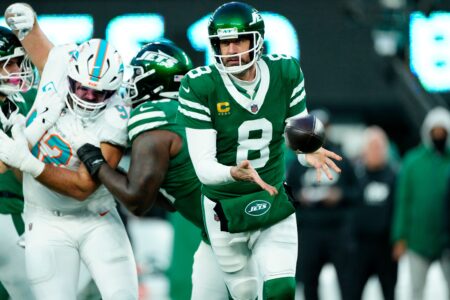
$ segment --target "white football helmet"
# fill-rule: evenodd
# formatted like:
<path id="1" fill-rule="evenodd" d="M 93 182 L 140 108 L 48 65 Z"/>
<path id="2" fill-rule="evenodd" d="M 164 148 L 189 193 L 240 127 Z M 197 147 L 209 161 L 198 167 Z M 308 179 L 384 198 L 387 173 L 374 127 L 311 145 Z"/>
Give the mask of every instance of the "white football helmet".
<path id="1" fill-rule="evenodd" d="M 33 86 L 34 80 L 34 70 L 29 58 L 16 36 L 8 29 L 0 26 L 0 94 L 9 95 L 19 92 L 24 92 L 28 90 Z M 14 63 L 18 63 L 16 67 L 13 66 Z"/>
<path id="2" fill-rule="evenodd" d="M 69 62 L 68 78 L 69 84 L 69 95 L 66 99 L 67 105 L 69 109 L 78 116 L 85 119 L 93 119 L 99 116 L 106 106 L 108 101 L 117 91 L 121 85 L 123 80 L 123 73 L 124 69 L 122 59 L 117 50 L 110 44 L 104 40 L 100 39 L 92 39 L 80 45 L 77 50 L 73 52 Z"/>

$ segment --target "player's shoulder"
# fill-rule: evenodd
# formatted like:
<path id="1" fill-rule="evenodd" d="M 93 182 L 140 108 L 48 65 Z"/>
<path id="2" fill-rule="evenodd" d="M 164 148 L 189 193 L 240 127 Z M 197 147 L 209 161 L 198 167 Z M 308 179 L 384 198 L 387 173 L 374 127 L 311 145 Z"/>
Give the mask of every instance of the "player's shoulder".
<path id="1" fill-rule="evenodd" d="M 147 101 L 143 103 L 132 109 L 128 125 L 129 129 L 137 123 L 148 122 L 152 122 L 156 120 L 161 121 L 171 122 L 175 120 L 178 107 L 178 102 L 174 100 L 166 99 Z"/>
<path id="2" fill-rule="evenodd" d="M 278 73 L 285 79 L 296 78 L 299 76 L 303 76 L 300 65 L 298 59 L 292 56 L 285 54 L 271 54 L 267 55 L 263 55 L 261 58 L 267 65 L 271 73 Z"/>
<path id="3" fill-rule="evenodd" d="M 77 44 L 73 43 L 66 43 L 68 44 L 64 44 L 55 46 L 50 50 L 48 59 L 52 59 L 67 60 L 73 55 L 77 55 L 75 53 L 77 49 Z"/>
<path id="4" fill-rule="evenodd" d="M 180 89 L 180 97 L 183 98 L 187 97 L 188 98 L 193 95 L 204 95 L 209 94 L 210 90 L 214 88 L 214 83 L 218 80 L 220 80 L 220 75 L 217 69 L 214 65 L 210 65 L 206 66 L 201 66 L 193 69 L 188 72 L 183 78 L 181 82 Z"/>
<path id="5" fill-rule="evenodd" d="M 158 129 L 165 129 L 170 130 L 175 123 L 176 115 L 178 108 L 178 101 L 167 99 L 148 101 L 141 104 L 133 109 L 128 124 L 128 136 L 130 141 L 132 142 L 142 133 Z"/>
<path id="6" fill-rule="evenodd" d="M 130 117 L 130 107 L 127 105 L 125 103 L 121 97 L 115 94 L 110 100 L 101 118 L 98 119 L 99 122 L 104 122 L 107 126 L 116 128 L 121 129 L 125 127 Z"/>

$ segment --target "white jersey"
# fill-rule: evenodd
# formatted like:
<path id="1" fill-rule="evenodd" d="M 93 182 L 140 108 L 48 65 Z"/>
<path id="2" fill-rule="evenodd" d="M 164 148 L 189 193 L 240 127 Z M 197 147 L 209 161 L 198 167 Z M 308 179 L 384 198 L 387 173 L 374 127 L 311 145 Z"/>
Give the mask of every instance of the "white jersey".
<path id="1" fill-rule="evenodd" d="M 129 108 L 123 105 L 122 99 L 115 95 L 109 101 L 107 106 L 100 116 L 91 121 L 83 121 L 72 113 L 67 108 L 63 110 L 60 117 L 53 127 L 48 130 L 31 150 L 34 156 L 46 163 L 76 171 L 82 163 L 77 156 L 75 147 L 79 129 L 83 127 L 83 132 L 89 133 L 89 143 L 99 144 L 103 142 L 126 147 L 127 143 L 127 126 L 129 115 Z M 99 188 L 83 202 L 58 193 L 41 184 L 29 174 L 24 174 L 23 182 L 25 203 L 30 203 L 34 205 L 64 212 L 77 211 L 87 206 L 90 201 L 97 200 L 114 202 L 113 197 L 102 184 Z M 71 51 L 77 46 L 73 44 L 60 46 L 53 48 L 49 55 L 42 77 L 38 93 L 43 95 L 54 88 L 61 97 L 67 97 L 68 86 L 67 73 L 67 64 L 70 59 Z M 33 119 L 29 117 L 28 123 L 32 123 Z M 46 97 L 41 96 L 44 102 Z M 54 92 L 50 95 L 54 98 Z"/>

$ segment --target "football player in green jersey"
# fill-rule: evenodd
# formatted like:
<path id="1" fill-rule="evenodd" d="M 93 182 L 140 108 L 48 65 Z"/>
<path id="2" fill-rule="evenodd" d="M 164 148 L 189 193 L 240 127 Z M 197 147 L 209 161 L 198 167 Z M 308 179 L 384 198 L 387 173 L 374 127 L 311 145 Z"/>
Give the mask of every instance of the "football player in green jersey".
<path id="1" fill-rule="evenodd" d="M 23 206 L 23 200 L 22 185 L 11 170 L 7 170 L 1 162 L 0 180 L 0 281 L 5 287 L 12 299 L 34 299 L 26 277 L 24 251 L 18 244 L 19 238 L 24 232 L 24 223 L 22 218 Z M 30 62 L 20 42 L 10 30 L 4 27 L 0 27 L 0 129 L 8 133 L 17 118 L 27 114 L 33 103 L 36 93 L 32 87 L 34 79 L 34 73 Z"/>
<path id="2" fill-rule="evenodd" d="M 120 173 L 104 164 L 99 149 L 89 144 L 85 144 L 78 150 L 85 155 L 78 155 L 88 167 L 93 161 L 98 160 L 96 176 L 130 211 L 137 215 L 141 215 L 156 203 L 171 210 L 175 209 L 184 217 L 200 229 L 204 231 L 200 201 L 201 197 L 200 184 L 191 162 L 187 148 L 184 128 L 175 122 L 178 106 L 178 91 L 182 77 L 192 68 L 192 62 L 185 52 L 169 41 L 151 42 L 144 46 L 131 61 L 128 78 L 125 83 L 126 99 L 130 99 L 133 107 L 128 125 L 128 133 L 131 144 L 131 161 L 128 174 Z M 208 299 L 228 299 L 228 292 L 210 247 L 203 240 L 195 255 L 192 280 L 193 284 L 191 299 L 199 300 Z M 186 298 L 190 291 L 180 291 Z M 193 253 L 186 253 L 183 258 L 190 254 L 192 259 Z M 185 248 L 179 251 L 190 251 Z"/>
<path id="3" fill-rule="evenodd" d="M 214 56 L 213 65 L 200 67 L 192 70 L 183 78 L 179 92 L 179 122 L 185 125 L 189 152 L 197 175 L 202 183 L 202 205 L 207 233 L 231 295 L 237 299 L 255 299 L 260 292 L 264 299 L 295 299 L 295 274 L 297 255 L 297 231 L 293 205 L 289 201 L 282 184 L 284 180 L 284 143 L 283 132 L 288 118 L 307 114 L 303 74 L 297 60 L 287 55 L 262 55 L 264 35 L 264 22 L 258 11 L 245 3 L 231 2 L 219 7 L 212 16 L 208 25 L 209 37 Z M 340 160 L 339 155 L 322 148 L 316 152 L 299 157 L 305 164 L 315 167 L 320 176 L 322 171 L 331 179 L 330 168 L 340 171 L 333 160 Z M 250 271 L 246 276 L 242 275 L 243 270 Z"/>

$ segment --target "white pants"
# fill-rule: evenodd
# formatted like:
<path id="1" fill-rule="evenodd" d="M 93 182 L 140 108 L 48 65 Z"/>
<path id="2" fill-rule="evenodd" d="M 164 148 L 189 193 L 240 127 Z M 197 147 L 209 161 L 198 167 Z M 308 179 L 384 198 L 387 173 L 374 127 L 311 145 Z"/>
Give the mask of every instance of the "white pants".
<path id="1" fill-rule="evenodd" d="M 410 267 L 411 280 L 412 288 L 412 294 L 413 300 L 423 300 L 423 297 L 427 274 L 430 267 L 433 262 L 426 258 L 420 255 L 413 251 L 409 250 L 407 253 L 408 258 Z M 449 295 L 450 295 L 450 258 L 447 252 L 440 259 L 440 263 L 443 273 L 444 277 L 446 281 Z"/>
<path id="2" fill-rule="evenodd" d="M 224 275 L 224 279 L 233 297 L 233 286 L 243 280 L 250 282 L 252 278 L 257 278 L 259 287 L 266 281 L 273 279 L 285 277 L 295 277 L 298 247 L 297 228 L 295 213 L 285 219 L 267 228 L 251 232 L 235 233 L 224 232 L 220 230 L 220 223 L 215 216 L 214 208 L 216 204 L 204 196 L 203 201 L 204 216 L 207 232 L 211 242 L 212 248 L 218 263 Z"/>
<path id="3" fill-rule="evenodd" d="M 30 205 L 26 205 L 25 209 L 26 217 L 26 270 L 34 293 L 37 299 L 62 299 L 75 300 L 79 275 L 80 260 L 84 261 L 99 289 L 103 299 L 108 300 L 134 300 L 138 298 L 138 290 L 136 266 L 130 243 L 123 225 L 115 208 L 102 217 L 86 210 L 75 214 L 58 216 L 43 208 Z"/>
<path id="4" fill-rule="evenodd" d="M 229 298 L 227 289 L 224 281 L 223 274 L 217 262 L 211 247 L 202 240 L 194 256 L 193 270 L 192 277 L 192 291 L 191 300 L 202 300 L 206 299 L 223 300 L 228 300 Z"/>
<path id="5" fill-rule="evenodd" d="M 25 267 L 25 252 L 23 248 L 18 245 L 19 236 L 14 225 L 11 215 L 0 214 L 0 281 L 4 286 L 8 292 L 12 300 L 19 299 L 34 299 L 29 283 L 26 276 Z"/>

